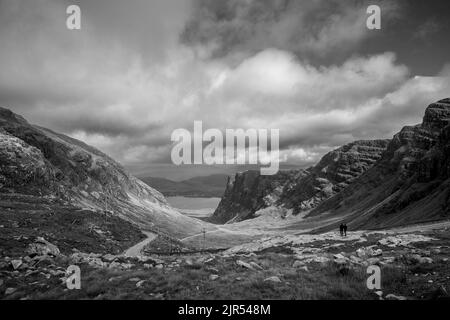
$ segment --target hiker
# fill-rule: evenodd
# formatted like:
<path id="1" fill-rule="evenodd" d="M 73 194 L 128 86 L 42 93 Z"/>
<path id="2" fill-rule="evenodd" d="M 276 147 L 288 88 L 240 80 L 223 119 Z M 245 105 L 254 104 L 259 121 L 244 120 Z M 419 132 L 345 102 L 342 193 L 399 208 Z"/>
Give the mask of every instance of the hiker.
<path id="1" fill-rule="evenodd" d="M 344 226 L 341 222 L 340 228 L 339 226 L 340 230 L 340 232 L 341 238 L 343 236 L 344 232 Z"/>
<path id="2" fill-rule="evenodd" d="M 344 236 L 347 236 L 347 225 L 345 224 L 344 223 L 343 228 Z"/>

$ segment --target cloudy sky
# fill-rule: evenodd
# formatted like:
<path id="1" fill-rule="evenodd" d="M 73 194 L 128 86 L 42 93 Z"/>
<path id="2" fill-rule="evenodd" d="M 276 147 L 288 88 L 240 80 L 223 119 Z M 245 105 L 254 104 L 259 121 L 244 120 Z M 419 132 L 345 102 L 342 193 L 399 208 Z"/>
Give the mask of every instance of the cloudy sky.
<path id="1" fill-rule="evenodd" d="M 181 179 L 196 175 L 230 171 L 235 169 L 219 167 L 174 167 L 170 161 L 171 133 L 176 128 L 192 129 L 194 120 L 202 120 L 205 128 L 280 128 L 281 157 L 287 166 L 308 166 L 329 150 L 357 139 L 389 138 L 404 125 L 419 123 L 428 103 L 450 96 L 450 41 L 449 1 L 271 0 L 82 0 L 76 1 L 28 0 L 0 0 L 0 105 L 25 116 L 29 121 L 67 134 L 100 148 L 137 174 Z M 75 31 L 66 29 L 66 7 L 78 3 L 82 12 L 82 29 Z M 382 30 L 366 29 L 366 10 L 369 4 L 378 4 L 382 10 Z"/>

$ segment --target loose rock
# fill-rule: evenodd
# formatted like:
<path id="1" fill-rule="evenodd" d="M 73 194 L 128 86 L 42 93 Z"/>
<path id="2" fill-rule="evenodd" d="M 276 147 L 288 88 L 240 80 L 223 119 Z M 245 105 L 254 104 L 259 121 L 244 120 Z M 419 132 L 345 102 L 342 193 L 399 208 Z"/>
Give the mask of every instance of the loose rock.
<path id="1" fill-rule="evenodd" d="M 251 270 L 255 270 L 255 269 L 252 265 L 241 260 L 237 260 L 236 263 L 236 264 L 240 266 Z"/>
<path id="2" fill-rule="evenodd" d="M 407 300 L 407 298 L 403 296 L 398 296 L 393 294 L 389 294 L 387 295 L 386 295 L 385 299 L 390 300 Z"/>
<path id="3" fill-rule="evenodd" d="M 265 282 L 269 281 L 271 282 L 280 283 L 282 282 L 280 278 L 276 276 L 272 276 L 272 277 L 267 278 L 263 281 Z"/>

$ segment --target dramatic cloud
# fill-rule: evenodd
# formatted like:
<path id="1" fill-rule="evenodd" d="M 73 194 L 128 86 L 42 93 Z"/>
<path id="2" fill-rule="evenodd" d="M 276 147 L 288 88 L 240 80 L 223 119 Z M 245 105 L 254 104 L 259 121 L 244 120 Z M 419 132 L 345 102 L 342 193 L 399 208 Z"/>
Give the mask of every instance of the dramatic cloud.
<path id="1" fill-rule="evenodd" d="M 368 1 L 306 0 L 277 0 L 273 1 L 255 0 L 244 1 L 236 0 L 225 1 L 219 0 L 199 0 L 195 2 L 194 13 L 182 35 L 182 40 L 189 45 L 198 45 L 200 53 L 216 57 L 250 55 L 269 47 L 290 51 L 305 58 L 315 60 L 319 57 L 323 58 L 334 59 L 341 54 L 350 52 L 364 39 L 375 34 L 366 28 L 367 8 L 372 3 Z M 383 22 L 385 26 L 398 16 L 399 8 L 398 2 L 388 1 L 382 1 L 377 3 L 383 6 Z"/>
<path id="2" fill-rule="evenodd" d="M 328 56 L 349 51 L 369 35 L 363 23 L 366 17 L 363 2 L 353 7 L 340 1 L 215 1 L 197 2 L 191 7 L 188 1 L 132 1 L 129 6 L 115 1 L 80 1 L 83 19 L 81 31 L 70 31 L 65 28 L 65 3 L 47 0 L 35 1 L 15 1 L 0 1 L 0 104 L 20 113 L 33 122 L 70 135 L 98 147 L 138 173 L 151 165 L 168 175 L 169 170 L 172 130 L 179 128 L 192 129 L 194 120 L 202 120 L 205 128 L 271 128 L 280 129 L 281 157 L 286 164 L 305 165 L 315 162 L 328 150 L 353 140 L 390 137 L 404 125 L 419 123 L 426 104 L 450 95 L 449 68 L 444 68 L 439 77 L 414 77 L 409 67 L 397 61 L 395 52 L 350 53 L 338 62 L 331 58 L 324 64 L 311 59 L 311 55 Z M 391 4 L 386 10 L 395 14 L 396 10 Z M 313 15 L 318 17 L 317 22 L 310 22 Z M 213 168 L 217 173 L 225 170 Z"/>

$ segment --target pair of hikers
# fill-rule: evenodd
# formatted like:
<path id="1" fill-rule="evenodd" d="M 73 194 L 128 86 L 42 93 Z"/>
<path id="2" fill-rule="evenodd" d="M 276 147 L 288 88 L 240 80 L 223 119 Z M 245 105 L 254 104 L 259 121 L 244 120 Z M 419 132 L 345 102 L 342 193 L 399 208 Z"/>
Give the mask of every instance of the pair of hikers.
<path id="1" fill-rule="evenodd" d="M 340 227 L 340 235 L 343 236 L 347 236 L 347 225 L 345 224 L 341 224 Z"/>

